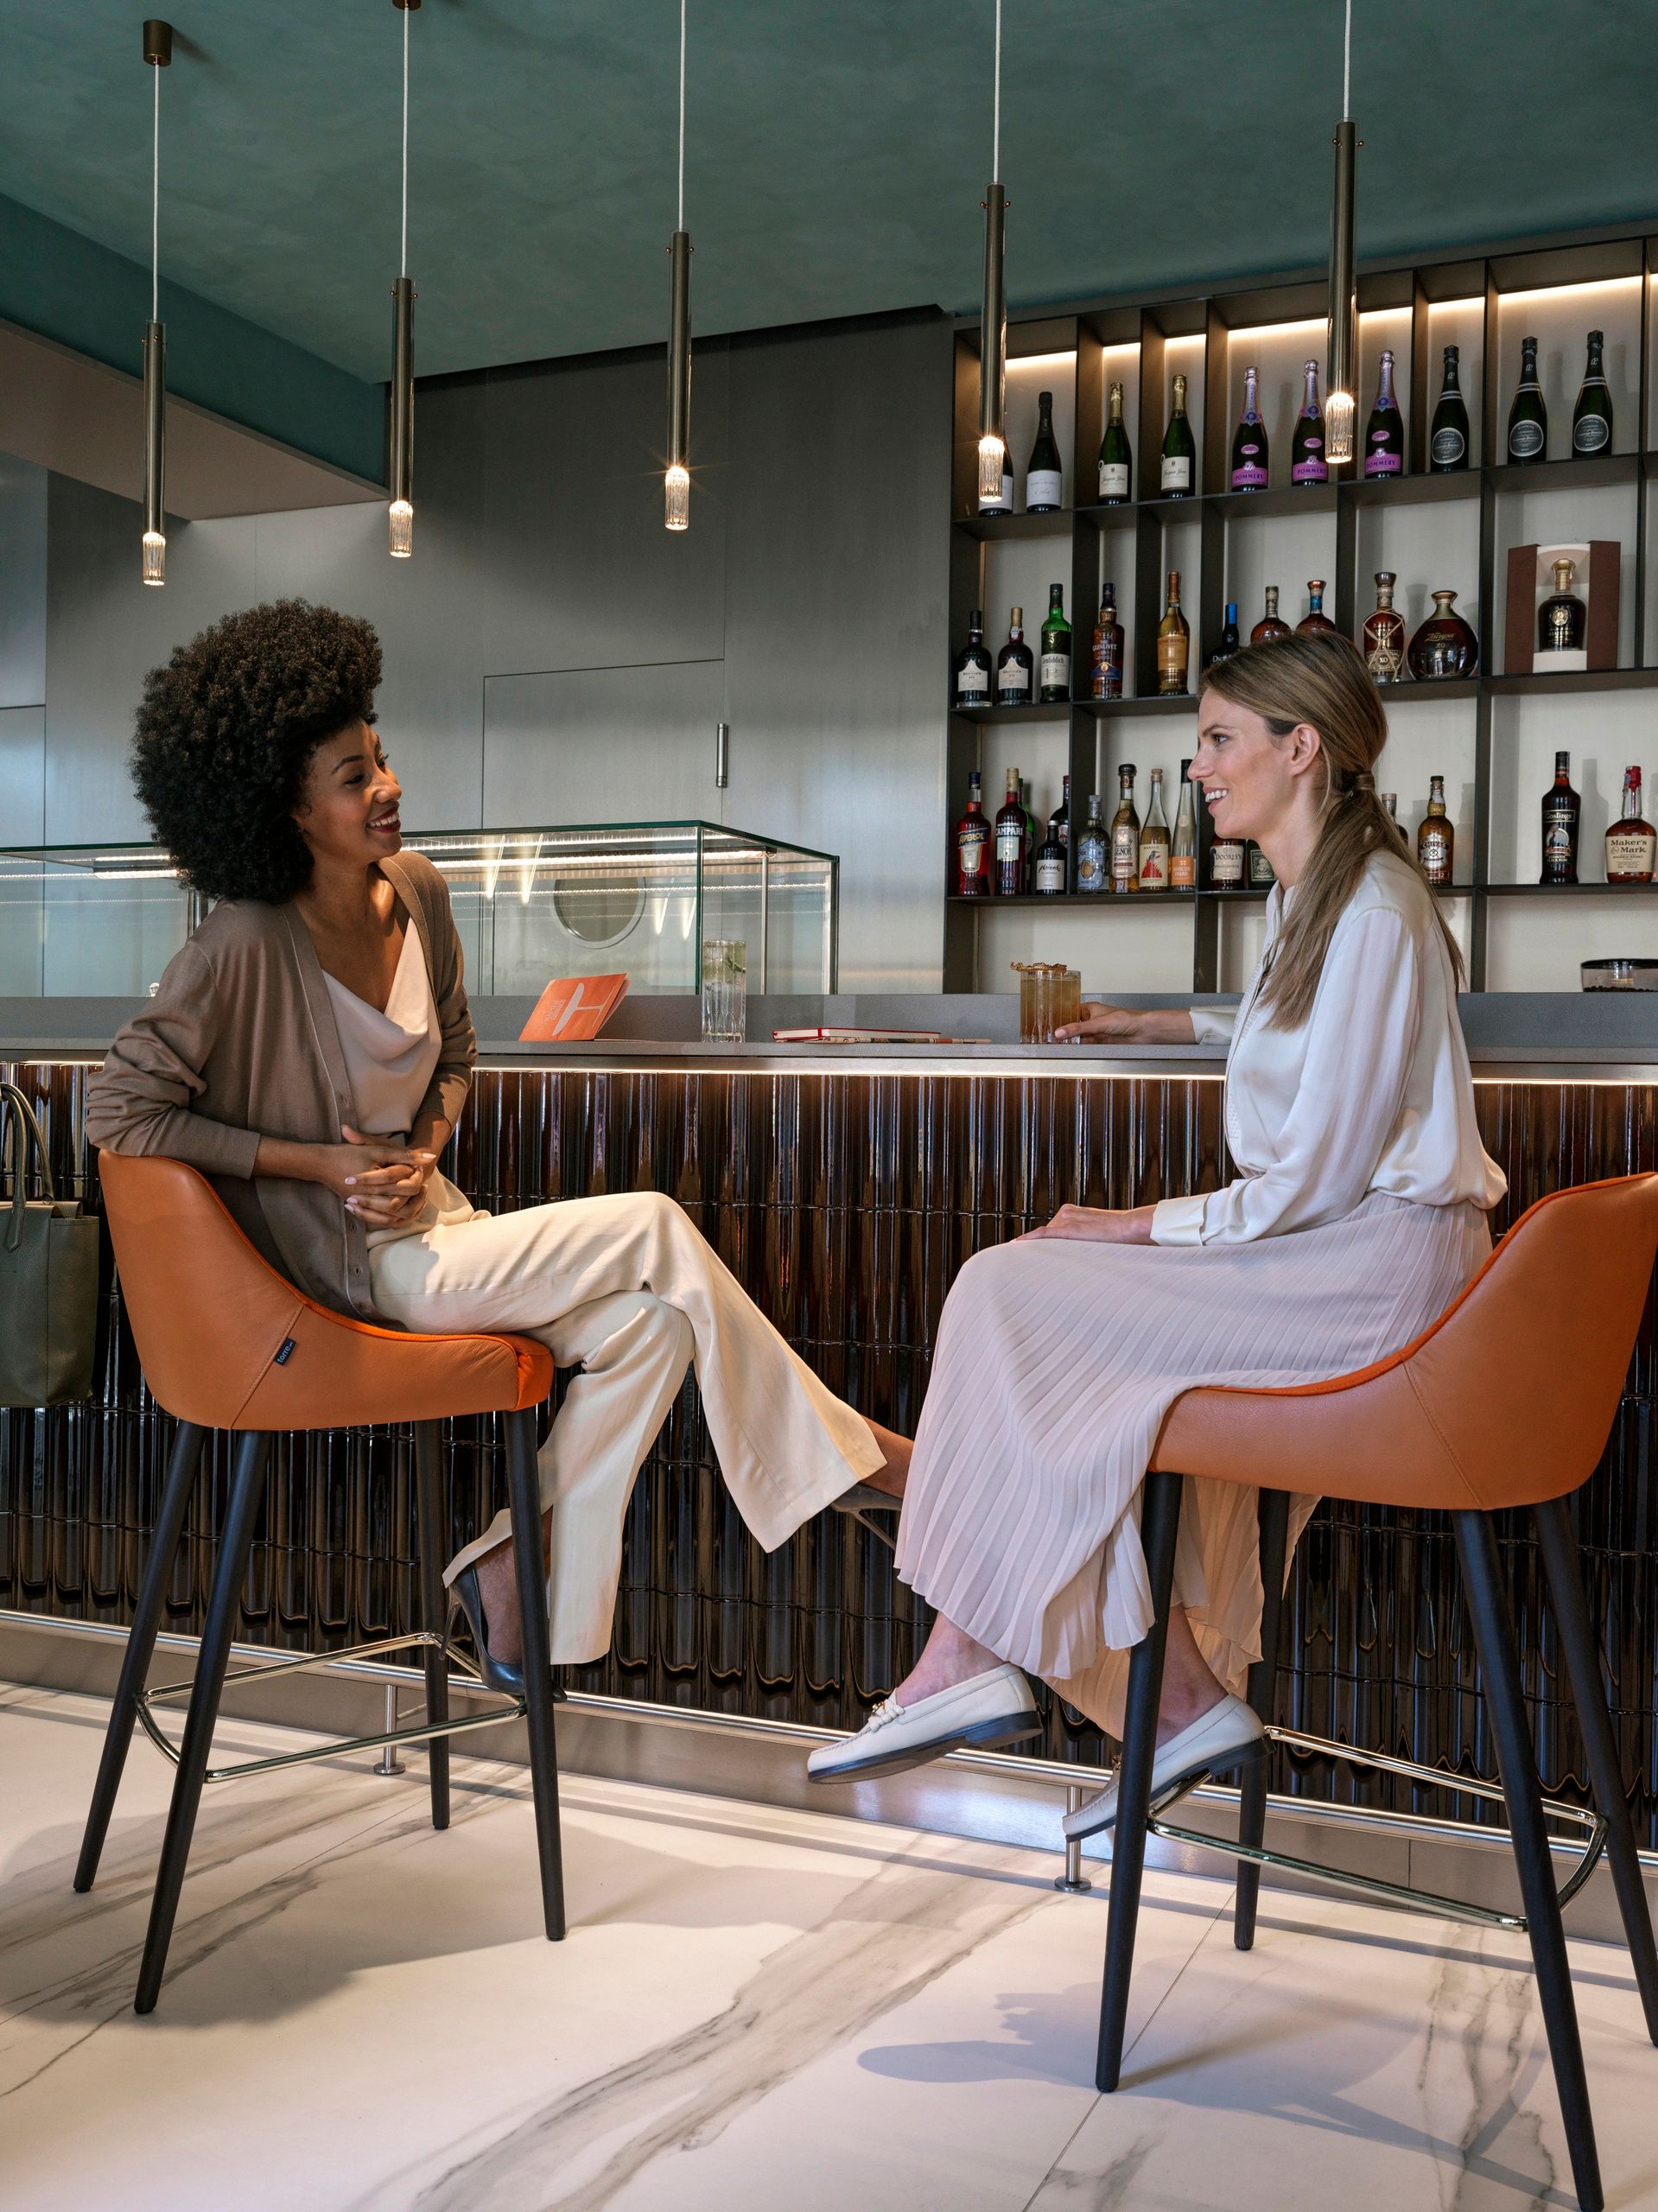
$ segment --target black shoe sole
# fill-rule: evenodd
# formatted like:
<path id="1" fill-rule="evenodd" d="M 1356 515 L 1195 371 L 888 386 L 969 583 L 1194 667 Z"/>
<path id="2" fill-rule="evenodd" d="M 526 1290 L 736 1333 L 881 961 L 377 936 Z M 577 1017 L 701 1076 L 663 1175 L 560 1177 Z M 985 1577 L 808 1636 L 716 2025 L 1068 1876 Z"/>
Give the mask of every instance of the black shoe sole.
<path id="1" fill-rule="evenodd" d="M 1013 1717 L 989 1719 L 927 1745 L 885 1755 L 825 1775 L 808 1773 L 807 1780 L 819 1786 L 855 1781 L 904 1771 L 931 1763 L 957 1749 L 986 1749 L 1028 1739 L 1040 1734 L 1042 1724 L 1038 1715 L 1032 1712 Z"/>
<path id="2" fill-rule="evenodd" d="M 1148 1817 L 1156 1817 L 1206 1780 L 1255 1764 L 1266 1758 L 1269 1747 L 1264 1738 L 1258 1738 L 1254 1745 L 1227 1753 L 1217 1759 L 1205 1759 L 1160 1785 L 1154 1793 L 1148 1811 Z M 1088 1836 L 1108 1832 L 1115 1825 L 1116 1816 L 1115 1810 L 1110 1818 L 1077 1835 L 1066 1835 L 1066 1841 L 1085 1840 Z"/>

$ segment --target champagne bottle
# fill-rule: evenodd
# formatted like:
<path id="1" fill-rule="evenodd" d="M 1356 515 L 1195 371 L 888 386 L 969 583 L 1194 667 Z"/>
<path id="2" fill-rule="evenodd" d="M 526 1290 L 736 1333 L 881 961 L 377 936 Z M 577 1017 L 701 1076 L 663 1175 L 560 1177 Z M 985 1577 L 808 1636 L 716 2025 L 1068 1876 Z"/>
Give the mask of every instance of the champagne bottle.
<path id="1" fill-rule="evenodd" d="M 1063 612 L 1063 584 L 1051 585 L 1050 608 L 1042 627 L 1039 698 L 1045 702 L 1066 702 L 1070 696 L 1071 628 Z"/>
<path id="2" fill-rule="evenodd" d="M 1194 489 L 1196 452 L 1194 438 L 1186 413 L 1187 378 L 1178 372 L 1172 378 L 1172 406 L 1162 448 L 1159 489 L 1163 497 L 1183 497 L 1191 495 Z"/>
<path id="3" fill-rule="evenodd" d="M 1541 884 L 1555 886 L 1576 886 L 1578 879 L 1581 801 L 1570 782 L 1568 751 L 1558 751 L 1553 785 L 1543 795 L 1541 804 Z"/>
<path id="4" fill-rule="evenodd" d="M 1115 894 L 1135 893 L 1139 889 L 1140 822 L 1134 803 L 1134 785 L 1137 770 L 1133 764 L 1120 766 L 1120 804 L 1111 826 L 1110 856 L 1110 888 Z"/>
<path id="5" fill-rule="evenodd" d="M 1183 768 L 1181 794 L 1171 846 L 1170 866 L 1170 887 L 1176 890 L 1195 890 L 1197 880 L 1197 836 L 1193 788 Z"/>
<path id="6" fill-rule="evenodd" d="M 1157 632 L 1157 654 L 1159 695 L 1183 695 L 1187 692 L 1190 639 L 1189 626 L 1179 607 L 1179 571 L 1169 571 L 1167 607 Z"/>
<path id="7" fill-rule="evenodd" d="M 1510 463 L 1528 464 L 1540 461 L 1546 458 L 1547 424 L 1547 410 L 1538 379 L 1537 365 L 1538 340 L 1534 335 L 1523 338 L 1520 378 L 1510 410 L 1507 437 L 1507 454 Z"/>
<path id="8" fill-rule="evenodd" d="M 1005 802 L 994 820 L 994 889 L 997 896 L 1016 896 L 1024 893 L 1026 868 L 1026 817 L 1020 792 L 1020 775 L 1016 766 L 1007 770 Z"/>
<path id="9" fill-rule="evenodd" d="M 1366 429 L 1363 474 L 1367 480 L 1401 474 L 1404 467 L 1405 437 L 1402 416 L 1394 395 L 1393 381 L 1394 358 L 1391 350 L 1384 349 L 1381 353 L 1378 390 Z"/>
<path id="10" fill-rule="evenodd" d="M 983 642 L 983 612 L 976 609 L 970 613 L 969 642 L 955 658 L 954 704 L 959 709 L 988 706 L 990 702 L 990 659 Z"/>
<path id="11" fill-rule="evenodd" d="M 1171 838 L 1162 800 L 1163 771 L 1155 767 L 1151 772 L 1151 795 L 1145 823 L 1140 831 L 1139 851 L 1139 887 L 1141 893 L 1166 892 L 1171 887 Z"/>
<path id="12" fill-rule="evenodd" d="M 1587 456 L 1610 452 L 1612 444 L 1613 418 L 1611 398 L 1604 372 L 1602 331 L 1591 330 L 1588 334 L 1585 378 L 1575 405 L 1572 422 L 1572 450 L 1574 456 Z"/>
<path id="13" fill-rule="evenodd" d="M 1280 618 L 1279 608 L 1280 593 L 1278 586 L 1265 587 L 1264 595 L 1265 609 L 1262 619 L 1251 630 L 1250 645 L 1256 645 L 1291 635 L 1291 626 Z"/>
<path id="14" fill-rule="evenodd" d="M 1132 454 L 1123 420 L 1123 385 L 1114 381 L 1109 388 L 1109 417 L 1102 442 L 1098 461 L 1098 498 L 1103 505 L 1128 504 L 1132 499 Z"/>
<path id="15" fill-rule="evenodd" d="M 1049 391 L 1039 393 L 1039 425 L 1026 471 L 1026 512 L 1034 514 L 1058 512 L 1063 505 L 1063 476 L 1060 457 L 1052 424 L 1052 394 Z"/>
<path id="16" fill-rule="evenodd" d="M 1078 842 L 1077 887 L 1078 893 L 1093 896 L 1105 892 L 1109 878 L 1109 842 L 1099 794 L 1089 796 L 1087 821 Z"/>
<path id="17" fill-rule="evenodd" d="M 1324 420 L 1318 392 L 1318 366 L 1315 359 L 1305 361 L 1304 401 L 1295 425 L 1292 445 L 1292 482 L 1299 486 L 1327 483 L 1330 471 L 1325 456 Z"/>
<path id="18" fill-rule="evenodd" d="M 1268 439 L 1267 429 L 1258 406 L 1258 369 L 1252 365 L 1245 371 L 1245 392 L 1241 416 L 1233 439 L 1231 461 L 1231 487 L 1234 491 L 1266 489 L 1268 483 Z"/>
<path id="19" fill-rule="evenodd" d="M 1443 385 L 1432 421 L 1429 452 L 1429 473 L 1446 473 L 1466 469 L 1470 464 L 1470 429 L 1466 406 L 1459 386 L 1459 352 L 1455 345 L 1445 347 Z"/>
<path id="20" fill-rule="evenodd" d="M 1031 705 L 1034 697 L 1034 658 L 1024 639 L 1022 606 L 1012 607 L 1008 638 L 998 658 L 996 700 L 998 706 L 1016 708 Z"/>

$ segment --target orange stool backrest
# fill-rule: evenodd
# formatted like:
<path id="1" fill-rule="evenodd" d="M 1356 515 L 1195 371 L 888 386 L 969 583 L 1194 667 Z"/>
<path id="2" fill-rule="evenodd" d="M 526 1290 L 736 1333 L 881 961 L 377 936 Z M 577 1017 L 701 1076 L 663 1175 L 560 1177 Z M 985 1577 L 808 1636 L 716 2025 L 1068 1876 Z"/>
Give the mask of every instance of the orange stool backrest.
<path id="1" fill-rule="evenodd" d="M 541 1402 L 552 1388 L 553 1362 L 546 1348 L 530 1338 L 498 1334 L 414 1335 L 345 1318 L 307 1298 L 268 1265 L 240 1230 L 206 1180 L 190 1166 L 169 1159 L 124 1157 L 105 1152 L 98 1158 L 99 1179 L 126 1309 L 149 1389 L 168 1412 L 205 1427 L 273 1430 L 338 1427 L 518 1409 Z"/>

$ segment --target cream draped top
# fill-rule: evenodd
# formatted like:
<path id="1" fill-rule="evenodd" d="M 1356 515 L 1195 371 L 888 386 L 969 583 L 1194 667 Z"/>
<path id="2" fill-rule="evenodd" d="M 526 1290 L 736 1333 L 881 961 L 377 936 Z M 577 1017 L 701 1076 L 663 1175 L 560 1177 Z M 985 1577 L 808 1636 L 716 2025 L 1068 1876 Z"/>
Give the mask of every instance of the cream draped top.
<path id="1" fill-rule="evenodd" d="M 1276 884 L 1268 896 L 1263 957 L 1237 1010 L 1194 1007 L 1191 1018 L 1198 1041 L 1229 1038 L 1224 1132 L 1238 1178 L 1214 1192 L 1164 1200 L 1154 1207 L 1151 1239 L 1161 1245 L 1234 1244 L 1340 1220 L 1374 1192 L 1427 1205 L 1493 1208 L 1506 1192 L 1506 1179 L 1479 1141 L 1470 1065 L 1458 1016 L 1454 970 L 1425 887 L 1404 861 L 1376 852 L 1336 926 L 1308 1020 L 1293 1031 L 1269 1026 L 1257 1002 L 1293 892 Z"/>

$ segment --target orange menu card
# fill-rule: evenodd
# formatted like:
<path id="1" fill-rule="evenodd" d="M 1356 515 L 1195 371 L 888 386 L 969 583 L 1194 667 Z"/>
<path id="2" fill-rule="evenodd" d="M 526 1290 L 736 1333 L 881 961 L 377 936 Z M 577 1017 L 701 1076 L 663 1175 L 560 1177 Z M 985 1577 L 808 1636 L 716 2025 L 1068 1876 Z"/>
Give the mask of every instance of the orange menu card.
<path id="1" fill-rule="evenodd" d="M 623 974 L 555 980 L 545 988 L 522 1033 L 520 1041 L 549 1042 L 577 1042 L 595 1039 L 627 992 L 628 978 Z"/>

